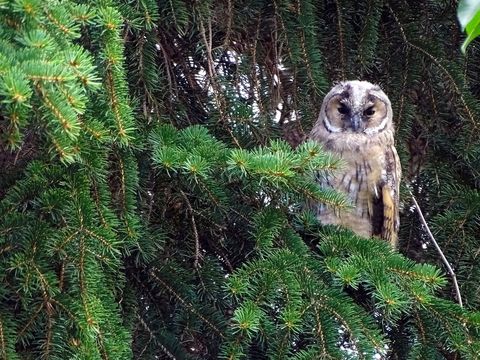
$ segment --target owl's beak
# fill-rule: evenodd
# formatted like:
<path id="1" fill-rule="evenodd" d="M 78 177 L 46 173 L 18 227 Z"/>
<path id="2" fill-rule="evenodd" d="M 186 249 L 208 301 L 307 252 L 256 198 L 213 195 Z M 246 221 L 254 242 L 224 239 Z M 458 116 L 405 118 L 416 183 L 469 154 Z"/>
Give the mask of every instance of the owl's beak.
<path id="1" fill-rule="evenodd" d="M 361 115 L 359 114 L 355 114 L 355 113 L 351 116 L 350 120 L 351 124 L 351 127 L 355 132 L 359 130 L 362 122 Z"/>

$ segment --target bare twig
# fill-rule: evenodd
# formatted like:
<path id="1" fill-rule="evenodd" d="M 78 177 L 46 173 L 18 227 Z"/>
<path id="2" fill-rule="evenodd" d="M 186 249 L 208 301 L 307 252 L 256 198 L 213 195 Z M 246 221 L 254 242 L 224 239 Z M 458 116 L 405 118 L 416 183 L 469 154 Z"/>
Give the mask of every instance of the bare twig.
<path id="1" fill-rule="evenodd" d="M 419 205 L 414 196 L 410 191 L 410 193 L 413 201 L 417 211 L 420 217 L 420 219 L 428 234 L 433 243 L 437 250 L 440 255 L 443 262 L 447 268 L 448 272 L 452 278 L 456 293 L 458 303 L 459 303 L 460 307 L 463 307 L 463 304 L 459 287 L 457 280 L 456 275 L 450 264 L 435 239 L 424 217 Z"/>

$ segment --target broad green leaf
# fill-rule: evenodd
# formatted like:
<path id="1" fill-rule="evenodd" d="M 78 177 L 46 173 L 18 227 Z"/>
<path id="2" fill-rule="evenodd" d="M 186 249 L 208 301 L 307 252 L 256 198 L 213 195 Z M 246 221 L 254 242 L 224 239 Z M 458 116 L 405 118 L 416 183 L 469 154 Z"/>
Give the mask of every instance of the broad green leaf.
<path id="1" fill-rule="evenodd" d="M 462 52 L 465 52 L 467 47 L 471 41 L 473 41 L 476 37 L 480 35 L 480 0 L 462 0 L 459 4 L 457 14 L 462 29 L 466 31 L 467 37 L 461 47 Z"/>
<path id="2" fill-rule="evenodd" d="M 457 12 L 457 16 L 463 31 L 466 28 L 468 23 L 473 19 L 480 9 L 480 0 L 461 0 L 458 6 Z"/>

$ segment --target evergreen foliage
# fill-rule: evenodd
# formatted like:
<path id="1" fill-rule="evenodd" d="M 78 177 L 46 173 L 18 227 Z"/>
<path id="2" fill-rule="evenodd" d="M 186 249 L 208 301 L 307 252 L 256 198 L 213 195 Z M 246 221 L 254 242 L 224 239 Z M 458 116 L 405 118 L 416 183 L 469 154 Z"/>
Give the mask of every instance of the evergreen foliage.
<path id="1" fill-rule="evenodd" d="M 472 41 L 464 57 L 460 51 L 462 35 L 455 18 L 455 2 L 314 0 L 116 1 L 0 0 L 0 329 L 0 359 L 478 359 L 480 355 L 480 269 L 479 265 L 480 183 L 479 97 L 480 93 L 479 42 Z M 343 165 L 306 136 L 318 113 L 324 93 L 333 81 L 356 78 L 379 82 L 392 101 L 397 132 L 397 144 L 403 167 L 401 230 L 398 251 L 377 239 L 362 239 L 345 230 L 320 225 L 304 205 L 311 200 L 339 208 L 351 206 L 344 195 L 318 186 L 314 177 Z M 458 307 L 453 286 L 410 201 L 409 190 L 416 196 L 438 241 L 457 274 L 464 305 Z"/>

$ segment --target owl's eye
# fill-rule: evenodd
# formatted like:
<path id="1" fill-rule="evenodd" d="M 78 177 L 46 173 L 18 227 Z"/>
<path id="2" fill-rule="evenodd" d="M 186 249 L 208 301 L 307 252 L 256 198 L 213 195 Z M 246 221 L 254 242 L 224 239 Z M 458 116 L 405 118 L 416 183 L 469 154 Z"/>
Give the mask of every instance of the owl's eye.
<path id="1" fill-rule="evenodd" d="M 343 104 L 342 103 L 338 109 L 338 112 L 343 115 L 347 114 L 349 111 L 348 107 L 345 105 Z"/>
<path id="2" fill-rule="evenodd" d="M 364 111 L 364 115 L 367 116 L 371 116 L 375 114 L 375 111 L 373 106 L 368 108 Z"/>

